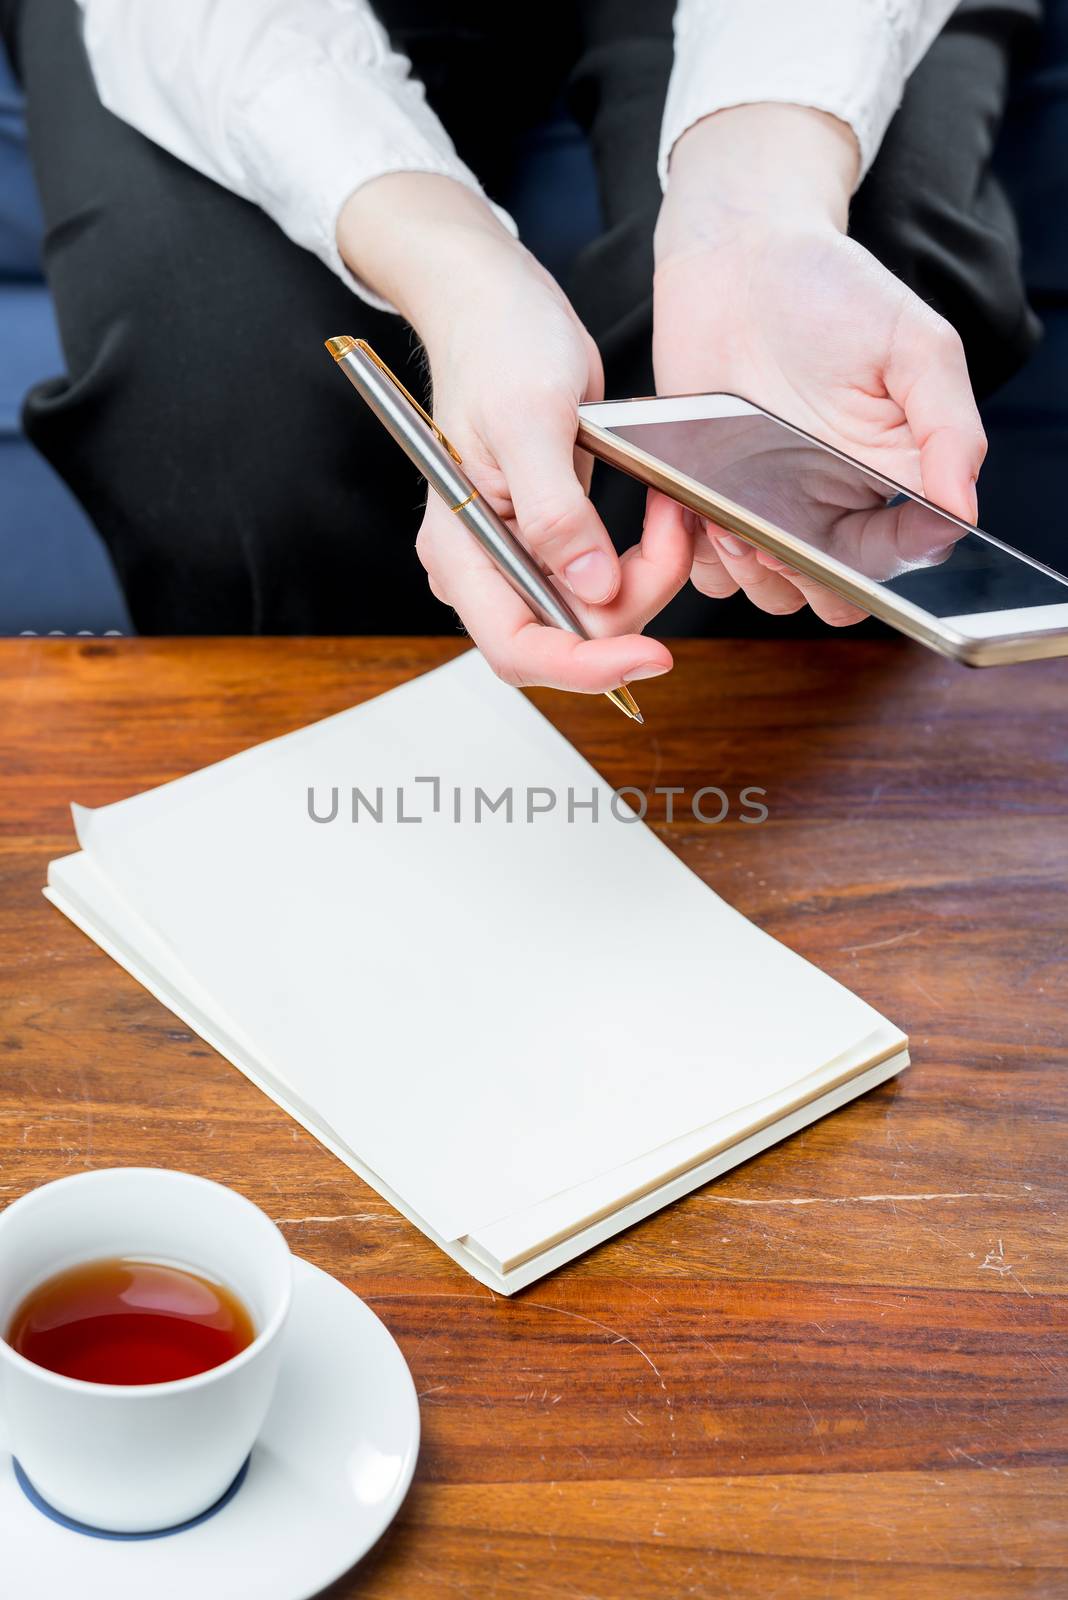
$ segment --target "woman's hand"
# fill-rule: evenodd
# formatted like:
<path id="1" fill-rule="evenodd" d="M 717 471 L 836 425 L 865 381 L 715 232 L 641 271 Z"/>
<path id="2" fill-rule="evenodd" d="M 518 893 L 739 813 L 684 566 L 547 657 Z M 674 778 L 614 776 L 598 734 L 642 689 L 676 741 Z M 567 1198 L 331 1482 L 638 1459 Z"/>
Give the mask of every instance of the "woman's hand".
<path id="1" fill-rule="evenodd" d="M 659 393 L 726 391 L 751 399 L 968 521 L 976 518 L 975 483 L 986 447 L 960 340 L 952 328 L 844 233 L 849 199 L 856 176 L 857 153 L 851 130 L 826 114 L 790 106 L 750 106 L 719 113 L 686 132 L 673 151 L 668 189 L 657 228 L 654 298 L 654 356 Z M 719 598 L 743 588 L 757 605 L 770 612 L 789 613 L 807 602 L 829 623 L 855 622 L 864 614 L 822 586 L 730 535 L 711 530 L 698 540 L 692 579 L 701 591 Z"/>
<path id="2" fill-rule="evenodd" d="M 427 349 L 433 383 L 435 419 L 463 458 L 464 468 L 486 501 L 517 530 L 525 545 L 555 579 L 591 636 L 589 642 L 538 622 L 441 498 L 431 493 L 416 546 L 436 597 L 454 608 L 496 673 L 513 684 L 539 684 L 595 692 L 666 672 L 673 662 L 666 648 L 640 632 L 687 579 L 692 561 L 692 539 L 679 519 L 654 518 L 638 544 L 620 559 L 587 495 L 589 469 L 576 461 L 577 406 L 603 394 L 598 350 L 556 284 L 498 222 L 481 199 L 450 179 L 416 173 L 380 178 L 351 196 L 338 225 L 339 246 L 350 268 L 412 323 Z"/>

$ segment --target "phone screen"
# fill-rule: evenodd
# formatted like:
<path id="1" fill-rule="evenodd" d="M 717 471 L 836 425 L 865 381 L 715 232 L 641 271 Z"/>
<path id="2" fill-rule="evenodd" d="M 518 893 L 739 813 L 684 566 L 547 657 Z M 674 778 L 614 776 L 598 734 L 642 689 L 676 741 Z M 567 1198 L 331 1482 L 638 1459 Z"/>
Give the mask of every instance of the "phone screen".
<path id="1" fill-rule="evenodd" d="M 725 414 L 680 420 L 651 420 L 647 423 L 601 424 L 610 432 L 891 591 L 936 617 L 950 620 L 1068 603 L 1068 579 L 1059 578 L 976 530 L 967 532 L 950 518 L 742 401 L 724 396 L 709 401 Z M 1041 620 L 1031 617 L 1028 626 L 1041 626 Z"/>

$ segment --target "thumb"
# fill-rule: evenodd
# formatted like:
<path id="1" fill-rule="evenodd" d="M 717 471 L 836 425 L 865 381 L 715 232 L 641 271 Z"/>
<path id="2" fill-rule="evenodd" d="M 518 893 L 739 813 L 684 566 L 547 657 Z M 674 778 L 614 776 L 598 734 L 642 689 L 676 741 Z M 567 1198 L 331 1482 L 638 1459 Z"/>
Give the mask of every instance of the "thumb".
<path id="1" fill-rule="evenodd" d="M 940 428 L 929 434 L 921 446 L 920 459 L 923 493 L 933 504 L 972 524 L 977 523 L 978 513 L 976 482 L 985 448 L 979 453 L 947 428 Z"/>
<path id="2" fill-rule="evenodd" d="M 614 599 L 620 587 L 620 563 L 603 522 L 594 509 L 576 472 L 575 453 L 577 418 L 575 405 L 567 396 L 555 396 L 521 430 L 494 441 L 495 454 L 506 481 L 520 535 L 532 554 L 583 602 L 600 605 Z"/>
<path id="3" fill-rule="evenodd" d="M 977 521 L 976 481 L 986 452 L 987 442 L 971 386 L 963 344 L 951 325 L 918 301 L 903 316 L 886 377 L 888 392 L 900 404 L 919 450 L 923 493 L 930 501 L 971 524 Z"/>

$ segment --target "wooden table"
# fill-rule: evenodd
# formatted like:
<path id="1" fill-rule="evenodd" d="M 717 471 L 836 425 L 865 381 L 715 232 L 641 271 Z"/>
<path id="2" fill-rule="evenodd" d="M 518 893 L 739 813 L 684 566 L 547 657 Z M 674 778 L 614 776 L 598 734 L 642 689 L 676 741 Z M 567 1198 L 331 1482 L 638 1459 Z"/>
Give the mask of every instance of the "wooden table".
<path id="1" fill-rule="evenodd" d="M 279 1221 L 294 1248 L 364 1295 L 401 1343 L 421 1395 L 423 1446 L 416 1482 L 398 1521 L 373 1554 L 332 1592 L 338 1596 L 512 1600 L 770 1597 L 810 1600 L 1068 1596 L 1068 722 L 1068 662 L 970 673 L 909 646 L 840 639 L 810 645 L 682 644 L 673 676 L 641 687 L 646 728 L 628 726 L 603 701 L 542 693 L 534 697 L 614 785 L 765 786 L 771 816 L 765 824 L 664 822 L 664 799 L 654 798 L 649 817 L 686 863 L 745 913 L 871 1001 L 913 1036 L 913 1070 L 512 1299 L 497 1298 L 462 1272 L 142 990 L 39 896 L 49 858 L 73 848 L 67 803 L 105 804 L 368 697 L 462 649 L 461 641 L 4 641 L 0 656 L 0 1201 L 65 1172 L 132 1161 L 183 1167 L 236 1185 Z"/>

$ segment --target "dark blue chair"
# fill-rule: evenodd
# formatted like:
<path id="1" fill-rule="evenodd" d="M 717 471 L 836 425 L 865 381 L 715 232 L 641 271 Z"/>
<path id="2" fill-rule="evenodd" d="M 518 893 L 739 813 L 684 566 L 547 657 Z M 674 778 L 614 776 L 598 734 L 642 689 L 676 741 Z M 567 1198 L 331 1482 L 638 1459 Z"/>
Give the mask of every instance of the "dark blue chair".
<path id="1" fill-rule="evenodd" d="M 126 608 L 103 544 L 70 492 L 21 434 L 18 415 L 24 396 L 31 385 L 65 370 L 51 303 L 42 275 L 40 253 L 42 222 L 27 156 L 21 96 L 0 50 L 0 635 L 24 632 L 131 631 Z"/>

